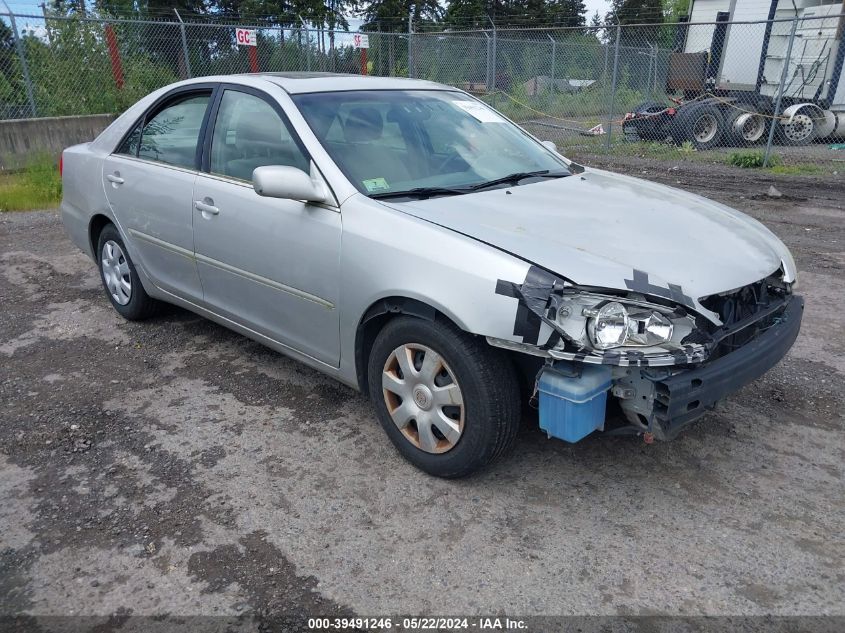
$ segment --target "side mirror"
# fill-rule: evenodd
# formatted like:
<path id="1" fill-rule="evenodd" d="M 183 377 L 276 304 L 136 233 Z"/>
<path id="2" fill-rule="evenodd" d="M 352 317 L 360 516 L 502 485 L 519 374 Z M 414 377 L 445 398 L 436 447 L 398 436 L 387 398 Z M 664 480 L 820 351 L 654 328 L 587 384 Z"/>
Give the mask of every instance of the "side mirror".
<path id="1" fill-rule="evenodd" d="M 259 196 L 284 199 L 301 200 L 318 203 L 327 201 L 327 197 L 322 185 L 316 182 L 305 172 L 295 167 L 275 165 L 256 167 L 252 176 L 254 190 Z"/>
<path id="2" fill-rule="evenodd" d="M 547 140 L 543 141 L 542 142 L 543 147 L 544 146 L 548 149 L 554 152 L 557 152 L 557 147 L 556 145 L 553 141 Z"/>

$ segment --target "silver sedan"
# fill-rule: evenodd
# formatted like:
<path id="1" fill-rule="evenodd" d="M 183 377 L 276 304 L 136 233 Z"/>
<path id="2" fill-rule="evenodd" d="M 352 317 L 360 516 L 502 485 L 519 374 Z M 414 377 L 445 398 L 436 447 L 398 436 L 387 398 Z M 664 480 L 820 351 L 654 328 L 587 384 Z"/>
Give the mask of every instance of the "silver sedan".
<path id="1" fill-rule="evenodd" d="M 165 87 L 137 102 L 94 141 L 64 150 L 62 218 L 73 241 L 98 263 L 107 299 L 127 320 L 149 318 L 166 302 L 182 306 L 295 358 L 371 395 L 380 422 L 400 453 L 425 472 L 446 477 L 467 475 L 502 455 L 513 445 L 526 401 L 538 407 L 539 426 L 550 436 L 573 443 L 596 431 L 637 434 L 667 440 L 717 402 L 777 363 L 798 335 L 802 310 L 794 261 L 782 243 L 762 225 L 730 208 L 677 190 L 574 164 L 482 102 L 459 90 L 425 81 L 312 74 L 268 74 L 200 78 Z"/>

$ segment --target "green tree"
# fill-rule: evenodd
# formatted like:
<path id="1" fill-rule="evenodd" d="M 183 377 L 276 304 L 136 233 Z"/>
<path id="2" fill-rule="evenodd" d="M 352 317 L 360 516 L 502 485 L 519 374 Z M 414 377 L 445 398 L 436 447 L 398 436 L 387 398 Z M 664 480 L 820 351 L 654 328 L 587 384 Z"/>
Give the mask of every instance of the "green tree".
<path id="1" fill-rule="evenodd" d="M 663 21 L 663 0 L 611 0 L 611 9 L 606 15 L 606 22 L 610 24 L 655 24 Z"/>
<path id="2" fill-rule="evenodd" d="M 0 20 L 0 118 L 17 118 L 29 115 L 28 106 L 24 112 L 26 101 L 25 89 L 22 82 L 22 74 L 11 28 Z"/>
<path id="3" fill-rule="evenodd" d="M 502 1 L 482 0 L 449 0 L 446 14 L 446 22 L 456 27 L 489 26 L 491 18 L 499 27 L 527 25 L 569 27 L 584 26 L 586 22 L 586 7 L 583 0 L 506 0 Z"/>
<path id="4" fill-rule="evenodd" d="M 452 0 L 448 3 L 448 7 L 445 16 L 445 20 L 448 25 L 455 28 L 487 28 L 489 25 L 489 16 L 491 16 L 493 11 L 493 3 L 488 0 Z"/>
<path id="5" fill-rule="evenodd" d="M 544 5 L 546 12 L 550 18 L 549 23 L 556 26 L 571 27 L 582 26 L 586 25 L 586 18 L 587 10 L 583 0 L 552 0 Z"/>
<path id="6" fill-rule="evenodd" d="M 690 0 L 663 0 L 663 10 L 665 21 L 668 23 L 677 23 L 680 17 L 689 15 L 690 5 Z"/>
<path id="7" fill-rule="evenodd" d="M 428 21 L 433 22 L 443 17 L 444 11 L 437 0 L 370 0 L 361 6 L 361 11 L 365 20 L 364 29 L 371 29 L 378 28 L 383 31 L 402 32 L 407 30 L 408 15 L 416 24 Z"/>

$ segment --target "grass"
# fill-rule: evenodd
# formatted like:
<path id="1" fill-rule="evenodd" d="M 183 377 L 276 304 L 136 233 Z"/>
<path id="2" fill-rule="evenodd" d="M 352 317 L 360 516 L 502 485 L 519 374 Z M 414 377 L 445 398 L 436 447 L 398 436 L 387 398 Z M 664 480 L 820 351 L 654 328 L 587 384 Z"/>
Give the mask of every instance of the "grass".
<path id="1" fill-rule="evenodd" d="M 689 142 L 679 146 L 668 143 L 648 141 L 632 142 L 614 138 L 609 151 L 606 150 L 606 136 L 586 137 L 571 136 L 563 139 L 558 138 L 554 139 L 562 152 L 584 152 L 613 157 L 635 157 L 667 162 L 671 161 L 696 162 L 726 165 L 743 169 L 753 169 L 769 174 L 787 176 L 822 176 L 836 175 L 838 171 L 835 164 L 821 164 L 814 162 L 796 162 L 794 157 L 790 158 L 790 164 L 784 164 L 785 158 L 776 152 L 770 155 L 768 168 L 762 168 L 763 152 L 756 150 L 739 150 L 726 155 L 722 148 L 708 151 L 696 151 Z"/>
<path id="2" fill-rule="evenodd" d="M 585 89 L 574 93 L 544 91 L 537 95 L 529 95 L 522 84 L 516 84 L 506 91 L 497 91 L 480 97 L 488 103 L 514 121 L 549 118 L 551 122 L 559 122 L 565 125 L 584 126 L 585 130 L 607 119 L 606 113 L 609 97 L 608 88 L 599 82 Z M 621 86 L 615 94 L 614 109 L 617 113 L 614 118 L 627 111 L 646 98 L 639 92 Z"/>
<path id="3" fill-rule="evenodd" d="M 33 160 L 23 169 L 14 173 L 0 174 L 0 212 L 11 211 L 19 211 L 48 208 L 57 206 L 61 199 L 61 179 L 56 164 L 50 156 L 42 156 Z"/>
<path id="4" fill-rule="evenodd" d="M 833 169 L 815 164 L 792 164 L 790 165 L 777 165 L 770 168 L 769 171 L 774 174 L 781 175 L 830 175 Z"/>
<path id="5" fill-rule="evenodd" d="M 819 175 L 830 174 L 833 170 L 818 164 L 804 162 L 800 163 L 784 164 L 781 156 L 772 152 L 769 158 L 768 168 L 763 168 L 764 156 L 763 151 L 742 151 L 732 153 L 725 159 L 727 164 L 746 169 L 760 169 L 772 174 L 788 176 L 813 175 Z"/>
<path id="6" fill-rule="evenodd" d="M 763 151 L 741 151 L 732 153 L 728 156 L 727 163 L 742 168 L 761 168 L 764 166 L 765 156 Z M 769 156 L 769 166 L 773 167 L 779 164 L 780 160 L 777 155 L 773 154 Z"/>

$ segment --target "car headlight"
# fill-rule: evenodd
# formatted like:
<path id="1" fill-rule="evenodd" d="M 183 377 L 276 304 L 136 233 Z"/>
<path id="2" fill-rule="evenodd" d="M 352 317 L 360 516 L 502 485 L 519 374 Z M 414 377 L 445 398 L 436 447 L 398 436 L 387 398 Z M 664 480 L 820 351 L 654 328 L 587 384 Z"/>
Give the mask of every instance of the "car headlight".
<path id="1" fill-rule="evenodd" d="M 667 342 L 672 339 L 673 325 L 665 316 L 656 311 L 634 306 L 627 307 L 618 301 L 610 301 L 598 308 L 585 310 L 584 315 L 588 317 L 587 332 L 591 342 L 596 349 L 603 350 L 625 346 L 652 346 Z"/>
<path id="2" fill-rule="evenodd" d="M 600 349 L 606 349 L 623 345 L 627 339 L 630 323 L 627 310 L 620 302 L 609 302 L 595 312 L 595 314 L 588 323 L 588 331 L 593 344 Z"/>

